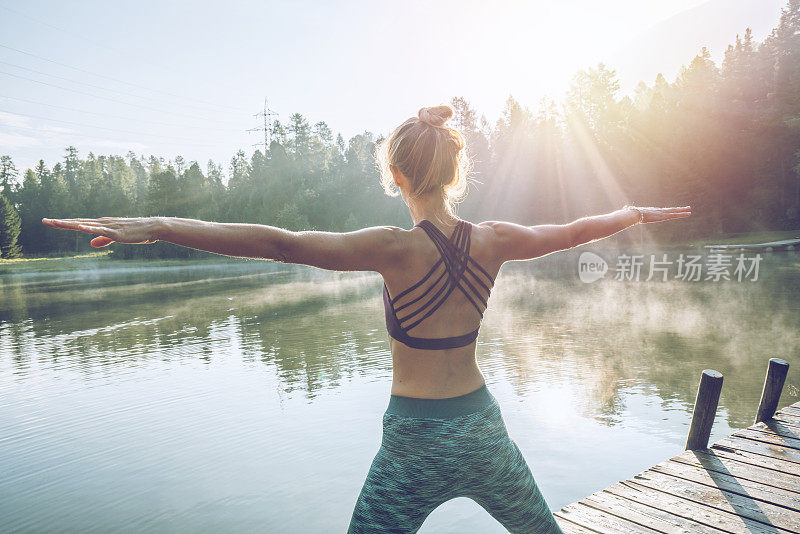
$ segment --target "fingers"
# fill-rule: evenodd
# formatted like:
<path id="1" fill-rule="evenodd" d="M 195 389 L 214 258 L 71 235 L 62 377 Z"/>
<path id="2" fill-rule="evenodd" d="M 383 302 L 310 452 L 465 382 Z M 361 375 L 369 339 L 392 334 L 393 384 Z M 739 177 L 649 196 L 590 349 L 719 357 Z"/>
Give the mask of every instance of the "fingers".
<path id="1" fill-rule="evenodd" d="M 96 248 L 107 246 L 115 241 L 116 237 L 115 232 L 100 223 L 105 221 L 110 222 L 112 218 L 104 218 L 98 219 L 42 219 L 43 224 L 54 228 L 65 229 L 70 229 L 91 234 L 99 234 L 100 236 L 91 240 L 90 245 Z"/>
<path id="2" fill-rule="evenodd" d="M 690 211 L 692 206 L 684 206 L 682 207 L 638 207 L 639 209 L 643 209 L 663 211 L 671 212 L 674 211 Z"/>
<path id="3" fill-rule="evenodd" d="M 671 212 L 680 211 L 690 211 L 691 207 L 690 206 L 686 206 L 684 207 L 680 207 L 660 208 L 663 210 Z"/>
<path id="4" fill-rule="evenodd" d="M 131 219 L 126 218 L 110 217 L 102 217 L 93 219 L 89 218 L 52 219 L 45 218 L 41 219 L 43 224 L 56 228 L 74 228 L 76 225 L 86 223 L 96 225 L 123 222 Z"/>
<path id="5" fill-rule="evenodd" d="M 674 219 L 687 217 L 691 216 L 691 212 L 673 212 L 671 213 L 662 213 L 657 215 L 651 222 L 660 222 Z"/>
<path id="6" fill-rule="evenodd" d="M 108 236 L 111 234 L 111 230 L 107 228 L 100 226 L 89 225 L 85 224 L 77 225 L 77 229 L 84 232 Z"/>
<path id="7" fill-rule="evenodd" d="M 658 211 L 664 213 L 682 212 L 687 211 L 691 211 L 691 206 L 686 206 L 684 207 L 667 207 L 659 208 L 655 207 L 647 208 L 639 208 L 642 209 L 649 209 Z"/>
<path id="8" fill-rule="evenodd" d="M 661 218 L 664 220 L 675 218 L 683 217 L 687 217 L 691 215 L 691 208 L 687 206 L 687 207 L 654 208 L 652 208 L 654 211 L 653 215 L 657 218 Z"/>
<path id="9" fill-rule="evenodd" d="M 85 232 L 86 233 L 103 234 L 107 234 L 114 231 L 94 219 L 43 219 L 42 222 L 48 226 L 59 229 L 68 229 Z"/>
<path id="10" fill-rule="evenodd" d="M 101 227 L 86 225 L 79 225 L 78 230 L 88 233 L 95 234 L 100 234 L 100 236 L 95 238 L 90 241 L 91 246 L 98 248 L 107 246 L 116 241 L 111 237 L 115 237 L 109 229 Z"/>
<path id="11" fill-rule="evenodd" d="M 643 223 L 656 223 L 679 218 L 683 218 L 691 216 L 691 206 L 684 206 L 682 207 L 666 207 L 660 208 L 654 207 L 638 208 L 644 211 L 645 215 Z"/>
<path id="12" fill-rule="evenodd" d="M 119 221 L 128 220 L 128 218 L 112 217 L 102 217 L 98 218 L 69 218 L 51 219 L 53 218 L 44 219 L 42 220 L 53 221 L 82 221 L 86 222 L 93 221 Z"/>
<path id="13" fill-rule="evenodd" d="M 84 233 L 101 235 L 109 237 L 113 237 L 113 231 L 107 228 L 99 226 L 88 225 L 82 224 L 76 224 L 74 225 L 70 225 L 69 229 L 84 232 Z"/>
<path id="14" fill-rule="evenodd" d="M 65 229 L 77 229 L 81 222 L 72 220 L 45 219 L 44 219 L 41 221 L 46 225 L 54 228 Z"/>
<path id="15" fill-rule="evenodd" d="M 76 223 L 73 225 L 71 225 L 71 228 L 75 230 L 80 231 L 87 233 L 93 233 L 98 234 L 102 233 L 98 228 L 92 227 L 85 225 Z"/>

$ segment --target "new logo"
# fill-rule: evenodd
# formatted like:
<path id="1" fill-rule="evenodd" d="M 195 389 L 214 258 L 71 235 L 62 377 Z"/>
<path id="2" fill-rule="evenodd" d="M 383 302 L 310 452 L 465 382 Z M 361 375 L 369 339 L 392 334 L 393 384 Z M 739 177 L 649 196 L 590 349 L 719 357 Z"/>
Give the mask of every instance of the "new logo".
<path id="1" fill-rule="evenodd" d="M 588 251 L 580 254 L 578 266 L 578 272 L 580 280 L 585 283 L 590 283 L 602 278 L 603 278 L 608 270 L 608 265 L 604 259 L 596 254 Z"/>

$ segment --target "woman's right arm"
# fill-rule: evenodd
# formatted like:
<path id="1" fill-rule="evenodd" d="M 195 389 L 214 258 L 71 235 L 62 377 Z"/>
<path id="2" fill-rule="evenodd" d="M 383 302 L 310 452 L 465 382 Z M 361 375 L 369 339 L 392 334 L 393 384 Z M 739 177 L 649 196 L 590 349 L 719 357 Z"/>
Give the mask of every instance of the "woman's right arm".
<path id="1" fill-rule="evenodd" d="M 691 215 L 690 206 L 669 208 L 637 207 L 628 207 L 606 214 L 581 218 L 563 225 L 548 225 L 524 226 L 507 222 L 488 222 L 483 224 L 494 229 L 497 254 L 503 262 L 514 260 L 525 260 L 540 257 L 558 251 L 567 249 L 608 237 L 640 222 L 644 223 L 659 222 Z"/>
<path id="2" fill-rule="evenodd" d="M 310 231 L 296 232 L 266 225 L 242 223 L 225 223 L 173 217 L 153 217 L 131 218 L 103 217 L 98 219 L 43 219 L 44 224 L 55 228 L 75 230 L 98 235 L 90 243 L 95 247 L 104 247 L 114 242 L 133 244 L 149 244 L 162 241 L 217 254 L 239 257 L 274 260 L 282 262 L 304 264 L 324 269 L 346 271 L 374 271 L 382 273 L 402 265 L 406 249 L 403 238 L 404 230 L 394 227 L 373 227 L 345 233 Z"/>

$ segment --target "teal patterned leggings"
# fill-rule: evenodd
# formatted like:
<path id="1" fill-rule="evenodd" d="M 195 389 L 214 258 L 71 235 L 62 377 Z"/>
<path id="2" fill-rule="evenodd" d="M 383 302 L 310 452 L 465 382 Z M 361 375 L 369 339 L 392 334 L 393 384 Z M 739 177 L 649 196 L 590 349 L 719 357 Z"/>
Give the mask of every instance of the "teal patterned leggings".
<path id="1" fill-rule="evenodd" d="M 383 419 L 382 443 L 373 461 L 352 515 L 348 534 L 383 533 L 416 533 L 427 516 L 440 504 L 457 497 L 470 497 L 512 533 L 562 534 L 534 479 L 530 469 L 515 442 L 509 437 L 497 401 L 485 386 L 463 396 L 444 399 L 422 399 L 392 395 Z"/>

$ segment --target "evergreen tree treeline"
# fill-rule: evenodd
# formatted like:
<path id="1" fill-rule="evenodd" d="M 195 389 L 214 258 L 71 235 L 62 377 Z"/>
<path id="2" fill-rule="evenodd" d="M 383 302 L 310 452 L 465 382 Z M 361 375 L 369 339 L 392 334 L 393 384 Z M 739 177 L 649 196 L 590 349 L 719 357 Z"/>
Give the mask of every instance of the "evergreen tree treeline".
<path id="1" fill-rule="evenodd" d="M 508 97 L 502 117 L 493 126 L 460 96 L 450 101 L 456 112 L 453 122 L 466 136 L 475 171 L 472 192 L 459 209 L 460 216 L 473 220 L 502 219 L 527 224 L 558 223 L 618 208 L 627 202 L 645 205 L 693 205 L 693 217 L 674 225 L 652 225 L 656 238 L 703 237 L 757 230 L 800 229 L 800 0 L 788 0 L 777 26 L 762 43 L 755 43 L 749 28 L 727 48 L 721 66 L 714 64 L 706 47 L 669 83 L 659 74 L 651 86 L 641 82 L 633 95 L 620 97 L 616 73 L 602 64 L 576 73 L 563 105 L 544 98 L 534 112 Z M 178 156 L 172 161 L 150 156 L 80 156 L 74 147 L 67 148 L 64 159 L 48 169 L 43 161 L 20 175 L 9 156 L 0 157 L 0 257 L 14 257 L 22 246 L 24 253 L 55 253 L 90 249 L 86 234 L 53 230 L 41 224 L 41 218 L 163 215 L 229 222 L 254 222 L 298 230 L 350 231 L 365 226 L 388 224 L 408 227 L 409 219 L 402 201 L 383 195 L 373 157 L 376 137 L 368 131 L 346 141 L 322 122 L 311 125 L 303 115 L 293 114 L 285 125 L 276 120 L 272 126 L 274 140 L 266 152 L 236 153 L 227 169 L 209 161 L 205 169 Z M 198 252 L 164 243 L 149 247 L 112 246 L 116 256 L 195 256 Z"/>
<path id="2" fill-rule="evenodd" d="M 21 222 L 18 213 L 6 198 L 0 195 L 0 258 L 10 259 L 19 257 L 21 253 L 21 247 L 17 241 L 21 228 Z"/>

